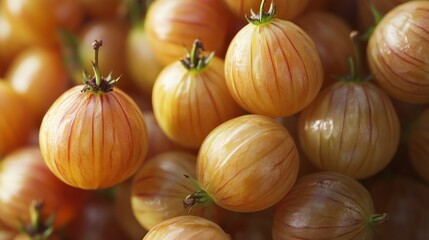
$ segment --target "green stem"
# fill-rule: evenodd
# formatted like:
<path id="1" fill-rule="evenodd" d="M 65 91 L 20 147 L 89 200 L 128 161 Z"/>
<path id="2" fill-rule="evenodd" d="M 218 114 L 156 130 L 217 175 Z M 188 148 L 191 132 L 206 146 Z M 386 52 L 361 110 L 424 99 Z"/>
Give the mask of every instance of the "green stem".
<path id="1" fill-rule="evenodd" d="M 204 69 L 210 62 L 214 56 L 214 52 L 212 52 L 206 57 L 202 55 L 202 54 L 204 50 L 204 46 L 202 42 L 198 39 L 196 39 L 193 44 L 192 48 L 190 52 L 188 50 L 188 55 L 184 58 L 180 59 L 180 61 L 184 67 L 191 71 L 200 71 Z"/>
<path id="2" fill-rule="evenodd" d="M 98 64 L 98 57 L 99 49 L 102 45 L 102 40 L 95 40 L 93 43 L 93 49 L 95 50 L 94 57 L 95 62 L 92 63 L 93 69 L 95 74 L 96 84 L 98 86 L 100 86 L 101 82 L 101 75 Z"/>
<path id="3" fill-rule="evenodd" d="M 388 219 L 388 214 L 386 213 L 382 213 L 384 214 L 374 214 L 370 216 L 369 222 L 370 226 L 374 227 L 375 226 L 383 223 L 387 221 Z"/>
<path id="4" fill-rule="evenodd" d="M 383 17 L 383 14 L 381 14 L 372 2 L 371 0 L 369 3 L 370 9 L 374 19 L 374 28 L 376 27 Z"/>
<path id="5" fill-rule="evenodd" d="M 370 10 L 373 16 L 374 20 L 374 25 L 369 27 L 366 31 L 359 39 L 359 40 L 364 41 L 368 41 L 374 30 L 379 23 L 383 17 L 384 16 L 380 13 L 372 2 L 373 1 L 368 1 L 369 3 Z"/>
<path id="6" fill-rule="evenodd" d="M 213 201 L 213 200 L 209 195 L 207 192 L 202 189 L 198 189 L 193 193 L 188 195 L 183 201 L 183 205 L 185 209 L 189 207 L 189 213 L 191 212 L 194 207 L 201 205 L 210 205 Z"/>
<path id="7" fill-rule="evenodd" d="M 364 82 L 367 81 L 372 78 L 372 75 L 364 76 L 363 72 L 362 61 L 360 54 L 360 41 L 359 43 L 360 36 L 358 31 L 352 31 L 350 34 L 350 38 L 352 45 L 353 56 L 349 56 L 348 61 L 349 70 L 349 74 L 345 76 L 339 77 L 335 77 L 338 79 L 342 81 Z"/>
<path id="8" fill-rule="evenodd" d="M 92 60 L 92 66 L 94 73 L 94 77 L 92 77 L 85 72 L 84 70 L 83 73 L 83 81 L 85 86 L 84 87 L 81 91 L 81 92 L 85 92 L 90 91 L 94 93 L 99 94 L 106 93 L 112 91 L 115 84 L 116 84 L 120 77 L 114 79 L 113 80 L 110 73 L 106 78 L 102 76 L 98 65 L 99 61 L 99 49 L 102 45 L 102 40 L 95 40 L 92 45 L 95 53 L 94 60 L 93 62 Z"/>
<path id="9" fill-rule="evenodd" d="M 54 229 L 53 224 L 55 218 L 55 214 L 53 214 L 43 223 L 42 216 L 42 210 L 44 206 L 43 201 L 32 201 L 29 207 L 30 221 L 28 224 L 24 223 L 21 227 L 21 231 L 33 239 L 37 239 L 44 240 L 49 238 L 52 233 Z"/>
<path id="10" fill-rule="evenodd" d="M 362 77 L 362 66 L 361 61 L 359 44 L 358 33 L 357 31 L 352 31 L 350 35 L 350 37 L 352 41 L 353 52 L 355 56 L 356 67 L 356 71 L 357 75 L 356 74 L 357 79 L 361 79 Z"/>
<path id="11" fill-rule="evenodd" d="M 131 23 L 132 27 L 133 26 L 139 25 L 138 24 L 140 20 L 140 7 L 137 1 L 135 0 L 126 0 L 128 9 L 129 19 Z"/>
<path id="12" fill-rule="evenodd" d="M 191 177 L 187 175 L 183 175 L 190 180 L 194 186 L 195 188 L 199 189 L 200 187 L 198 180 L 195 180 L 197 179 Z"/>
<path id="13" fill-rule="evenodd" d="M 264 8 L 266 0 L 262 0 L 260 5 L 259 14 L 259 15 L 261 19 L 259 20 L 262 20 L 262 18 L 264 15 Z"/>
<path id="14" fill-rule="evenodd" d="M 350 79 L 354 79 L 352 80 L 356 79 L 355 66 L 354 61 L 352 57 L 349 57 L 348 59 L 348 63 L 350 71 Z"/>
<path id="15" fill-rule="evenodd" d="M 70 81 L 72 79 L 71 85 L 73 85 L 80 80 L 82 70 L 84 65 L 78 51 L 79 47 L 79 43 L 80 39 L 74 34 L 64 29 L 59 29 L 59 35 L 61 39 L 62 57 L 68 73 Z"/>
<path id="16" fill-rule="evenodd" d="M 195 68 L 198 64 L 200 52 L 204 50 L 203 49 L 202 43 L 197 39 L 194 43 L 193 46 L 191 50 L 190 57 L 191 68 Z"/>
<path id="17" fill-rule="evenodd" d="M 128 17 L 132 27 L 137 27 L 141 25 L 146 14 L 148 6 L 150 2 L 149 1 L 131 0 L 124 0 L 126 1 L 126 5 L 128 12 Z"/>
<path id="18" fill-rule="evenodd" d="M 262 0 L 260 5 L 259 12 L 257 15 L 251 8 L 251 16 L 249 17 L 246 15 L 245 17 L 248 22 L 257 25 L 264 24 L 269 22 L 275 18 L 275 16 L 276 8 L 272 1 L 271 3 L 268 12 L 264 12 L 264 8 L 266 0 Z"/>
<path id="19" fill-rule="evenodd" d="M 211 205 L 212 202 L 213 204 L 213 199 L 206 191 L 201 188 L 199 182 L 195 179 L 187 175 L 183 175 L 187 178 L 190 179 L 190 180 L 197 189 L 194 193 L 188 195 L 183 201 L 183 205 L 185 209 L 189 207 L 189 213 L 191 212 L 193 208 L 199 205 Z"/>
<path id="20" fill-rule="evenodd" d="M 30 224 L 32 229 L 38 229 L 41 223 L 41 211 L 43 207 L 43 203 L 39 201 L 35 201 L 30 204 L 29 212 L 30 214 Z"/>

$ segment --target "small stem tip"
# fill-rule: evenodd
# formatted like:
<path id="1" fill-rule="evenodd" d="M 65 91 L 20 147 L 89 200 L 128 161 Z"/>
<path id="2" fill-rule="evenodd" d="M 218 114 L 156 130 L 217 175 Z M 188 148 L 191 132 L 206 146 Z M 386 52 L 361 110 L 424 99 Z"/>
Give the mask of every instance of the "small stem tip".
<path id="1" fill-rule="evenodd" d="M 196 39 L 193 44 L 192 48 L 190 52 L 188 50 L 188 52 L 187 56 L 181 59 L 180 60 L 180 61 L 185 68 L 191 71 L 199 71 L 205 68 L 210 62 L 214 56 L 215 52 L 211 52 L 207 57 L 203 55 L 204 47 L 203 43 L 198 39 Z"/>
<path id="2" fill-rule="evenodd" d="M 55 214 L 50 215 L 45 222 L 42 218 L 42 211 L 44 207 L 43 201 L 32 201 L 29 207 L 30 221 L 27 223 L 23 223 L 20 230 L 32 239 L 48 239 L 53 231 L 53 223 L 55 218 Z"/>
<path id="3" fill-rule="evenodd" d="M 30 218 L 30 224 L 34 230 L 35 229 L 38 228 L 41 223 L 41 215 L 44 204 L 42 201 L 32 201 L 29 208 Z"/>
<path id="4" fill-rule="evenodd" d="M 187 175 L 183 175 L 187 178 L 188 178 L 197 189 L 194 193 L 188 195 L 183 201 L 183 205 L 185 209 L 189 207 L 189 212 L 188 210 L 189 214 L 193 208 L 199 205 L 208 205 L 213 202 L 213 200 L 209 194 L 205 191 L 200 188 L 199 182 L 195 179 Z"/>
<path id="5" fill-rule="evenodd" d="M 371 226 L 373 226 L 384 223 L 385 222 L 388 220 L 388 214 L 386 213 L 382 213 L 384 214 L 375 214 L 371 216 L 369 222 Z"/>
<path id="6" fill-rule="evenodd" d="M 355 56 L 356 70 L 357 73 L 356 78 L 361 79 L 362 77 L 362 68 L 360 54 L 360 49 L 359 44 L 360 46 L 359 37 L 359 32 L 355 30 L 350 33 L 350 38 L 352 42 L 353 52 Z"/>
<path id="7" fill-rule="evenodd" d="M 207 193 L 207 192 L 201 189 L 198 189 L 193 193 L 187 196 L 183 201 L 183 205 L 185 209 L 189 207 L 189 212 L 188 210 L 189 214 L 193 208 L 199 205 L 212 203 L 212 201 L 210 197 Z"/>
<path id="8" fill-rule="evenodd" d="M 260 5 L 259 12 L 260 13 L 255 13 L 252 8 L 251 11 L 250 9 L 251 15 L 249 16 L 245 15 L 246 20 L 250 23 L 257 25 L 263 24 L 269 22 L 275 18 L 276 7 L 272 0 L 268 11 L 269 12 L 264 12 L 264 8 L 266 0 L 262 0 Z"/>

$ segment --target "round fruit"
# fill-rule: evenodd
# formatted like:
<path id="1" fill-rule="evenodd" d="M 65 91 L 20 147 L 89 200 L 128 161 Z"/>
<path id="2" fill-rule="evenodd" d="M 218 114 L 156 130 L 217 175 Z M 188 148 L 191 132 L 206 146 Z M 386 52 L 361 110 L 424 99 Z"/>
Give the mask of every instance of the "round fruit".
<path id="1" fill-rule="evenodd" d="M 349 36 L 352 28 L 341 18 L 334 14 L 327 11 L 317 10 L 312 10 L 304 13 L 292 21 L 300 27 L 309 35 L 316 45 L 324 70 L 324 78 L 323 87 L 331 84 L 336 81 L 335 76 L 341 76 L 348 73 L 348 68 L 347 61 L 348 57 L 353 55 L 353 48 Z M 335 38 L 335 42 L 331 40 Z"/>
<path id="2" fill-rule="evenodd" d="M 205 138 L 214 128 L 225 121 L 242 114 L 242 110 L 233 99 L 230 94 L 225 83 L 224 72 L 224 63 L 222 59 L 214 55 L 204 56 L 203 53 L 204 47 L 201 41 L 197 39 L 194 42 L 193 48 L 188 56 L 165 67 L 158 76 L 155 83 L 152 96 L 153 110 L 155 116 L 161 128 L 170 139 L 174 142 L 185 147 L 198 149 Z"/>
<path id="3" fill-rule="evenodd" d="M 416 103 L 429 103 L 429 46 L 428 42 L 429 38 L 429 1 L 411 1 L 402 4 L 389 11 L 377 25 L 369 40 L 367 50 L 367 55 L 369 66 L 378 85 L 393 97 L 405 102 Z"/>
<path id="4" fill-rule="evenodd" d="M 35 126 L 32 113 L 27 103 L 12 87 L 8 82 L 0 79 L 0 110 L 1 114 L 0 121 L 0 158 L 20 147 L 26 145 L 29 141 L 32 131 Z"/>
<path id="5" fill-rule="evenodd" d="M 324 89 L 318 96 L 313 103 L 301 112 L 298 127 L 298 134 L 301 147 L 308 158 L 314 165 L 323 170 L 339 172 L 358 179 L 366 178 L 374 175 L 383 169 L 392 159 L 397 150 L 400 138 L 400 127 L 397 114 L 388 96 L 380 89 L 370 82 L 340 81 Z"/>
<path id="6" fill-rule="evenodd" d="M 54 227 L 59 228 L 65 226 L 74 217 L 86 198 L 86 192 L 69 186 L 58 179 L 47 167 L 44 162 L 39 148 L 34 146 L 20 148 L 9 154 L 0 162 L 0 218 L 7 224 L 15 229 L 19 229 L 23 224 L 30 223 L 30 218 L 29 209 L 34 200 L 43 202 L 42 217 L 43 221 L 47 220 L 51 214 L 55 214 Z"/>
<path id="7" fill-rule="evenodd" d="M 151 98 L 153 86 L 158 75 L 162 69 L 161 64 L 157 60 L 151 48 L 148 46 L 147 41 L 146 32 L 142 25 L 144 24 L 140 24 L 131 28 L 128 33 L 126 43 L 126 68 L 129 74 L 130 79 L 136 86 L 140 88 L 141 92 L 149 99 Z"/>
<path id="8" fill-rule="evenodd" d="M 200 189 L 185 199 L 185 204 L 193 205 L 211 201 L 228 210 L 240 212 L 250 212 L 263 210 L 272 206 L 282 199 L 288 192 L 297 178 L 299 163 L 299 156 L 293 139 L 283 125 L 271 118 L 259 115 L 252 114 L 238 117 L 230 120 L 218 126 L 207 136 L 200 149 L 197 160 L 197 178 Z"/>
<path id="9" fill-rule="evenodd" d="M 378 224 L 384 222 L 387 218 L 387 214 L 374 214 L 374 209 L 371 197 L 368 191 L 357 181 L 351 178 L 341 174 L 330 172 L 318 172 L 299 178 L 294 186 L 286 196 L 276 207 L 274 216 L 273 233 L 273 239 L 278 240 L 285 239 L 290 240 L 307 239 L 354 240 L 371 240 L 374 232 L 374 227 Z"/>
<path id="10" fill-rule="evenodd" d="M 202 239 L 209 240 L 230 240 L 230 236 L 223 231 L 217 224 L 209 220 L 200 217 L 188 215 L 186 216 L 182 216 L 171 218 L 162 222 L 158 224 L 149 231 L 142 240 L 176 239 L 189 240 L 198 240 Z"/>
<path id="11" fill-rule="evenodd" d="M 95 42 L 96 56 L 94 67 L 96 77 L 85 79 L 85 85 L 76 86 L 68 90 L 57 99 L 45 115 L 40 128 L 39 137 L 39 143 L 45 162 L 54 174 L 59 178 L 70 185 L 85 189 L 97 189 L 111 187 L 129 178 L 139 169 L 145 158 L 148 144 L 146 126 L 141 111 L 132 98 L 118 88 L 112 88 L 117 80 L 102 77 L 98 69 L 98 48 L 101 42 Z"/>
<path id="12" fill-rule="evenodd" d="M 426 220 L 429 213 L 429 208 L 427 204 L 429 201 L 429 186 L 412 177 L 407 177 L 399 175 L 393 175 L 391 176 L 380 176 L 380 178 L 376 178 L 371 182 L 366 185 L 372 197 L 376 211 L 387 212 L 389 216 L 388 221 L 378 226 L 375 232 L 375 239 L 380 240 L 401 240 L 405 239 L 422 240 L 428 239 L 429 235 L 429 221 Z"/>
<path id="13" fill-rule="evenodd" d="M 56 46 L 60 46 L 60 40 L 58 31 L 63 29 L 74 32 L 80 25 L 83 19 L 83 12 L 80 3 L 74 0 L 3 0 L 0 7 L 6 15 L 10 17 L 13 29 L 17 29 L 17 37 L 32 45 Z"/>
<path id="14" fill-rule="evenodd" d="M 284 117 L 292 115 L 300 111 L 315 98 L 321 87 L 323 80 L 323 69 L 317 49 L 312 39 L 302 29 L 292 22 L 275 18 L 275 9 L 272 5 L 269 12 L 265 13 L 262 11 L 258 14 L 253 14 L 248 19 L 249 23 L 238 32 L 232 40 L 228 48 L 225 58 L 225 73 L 227 86 L 231 94 L 237 103 L 248 112 L 274 117 Z M 262 7 L 265 1 L 261 1 Z"/>
<path id="15" fill-rule="evenodd" d="M 187 152 L 170 151 L 156 156 L 146 162 L 134 177 L 132 184 L 131 202 L 133 211 L 135 216 L 139 222 L 144 228 L 149 230 L 159 223 L 173 217 L 189 214 L 188 210 L 183 207 L 182 201 L 194 188 L 193 183 L 186 176 L 194 178 L 195 174 L 196 156 Z M 215 221 L 220 218 L 216 211 L 216 206 L 208 206 L 193 210 L 191 215 L 197 215 Z"/>
<path id="16" fill-rule="evenodd" d="M 45 113 L 56 99 L 69 88 L 69 79 L 59 51 L 55 48 L 41 47 L 35 47 L 27 49 L 18 55 L 14 60 L 6 73 L 6 80 L 10 82 L 13 87 L 27 102 L 31 109 L 31 114 L 34 116 L 37 126 L 39 126 Z"/>
<path id="17" fill-rule="evenodd" d="M 225 40 L 227 32 L 226 9 L 218 0 L 173 0 L 155 0 L 149 7 L 145 19 L 145 28 L 148 46 L 152 49 L 156 57 L 161 64 L 165 66 L 180 59 L 183 55 L 184 49 L 190 49 L 194 40 L 198 38 L 205 43 L 207 49 L 215 52 L 220 55 L 225 49 Z"/>

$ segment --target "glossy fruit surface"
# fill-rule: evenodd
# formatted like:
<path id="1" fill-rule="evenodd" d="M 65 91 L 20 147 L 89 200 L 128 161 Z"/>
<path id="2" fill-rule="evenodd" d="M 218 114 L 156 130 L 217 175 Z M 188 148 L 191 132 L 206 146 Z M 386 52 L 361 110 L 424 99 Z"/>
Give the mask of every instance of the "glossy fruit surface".
<path id="1" fill-rule="evenodd" d="M 71 0 L 5 0 L 1 2 L 1 7 L 4 11 L 11 19 L 13 28 L 17 29 L 18 35 L 19 38 L 32 45 L 59 46 L 60 40 L 58 33 L 61 30 L 75 31 L 79 26 L 83 19 L 83 16 L 81 6 L 77 1 Z"/>
<path id="2" fill-rule="evenodd" d="M 429 47 L 428 43 L 429 37 L 429 1 L 412 1 L 402 4 L 396 7 L 387 13 L 377 25 L 369 40 L 367 50 L 367 56 L 370 68 L 377 83 L 390 95 L 405 102 L 416 103 L 429 103 L 429 77 L 427 73 L 429 72 Z"/>
<path id="3" fill-rule="evenodd" d="M 170 151 L 184 151 L 189 150 L 174 142 L 170 139 L 168 137 L 163 131 L 160 127 L 159 124 L 151 110 L 143 111 L 143 114 L 148 134 L 148 151 L 146 156 L 146 160 L 149 160 L 159 154 Z"/>
<path id="4" fill-rule="evenodd" d="M 211 221 L 200 217 L 188 215 L 186 216 L 182 216 L 171 218 L 160 223 L 151 229 L 146 235 L 143 239 L 146 240 L 171 239 L 196 240 L 204 239 L 209 240 L 228 240 L 230 239 L 229 235 L 224 232 L 218 225 Z"/>
<path id="5" fill-rule="evenodd" d="M 155 117 L 164 133 L 174 142 L 185 147 L 198 149 L 205 138 L 214 128 L 225 121 L 242 114 L 242 110 L 231 96 L 225 83 L 224 71 L 224 62 L 221 58 L 214 56 L 210 60 L 210 56 L 204 56 L 202 52 L 204 48 L 201 41 L 196 40 L 191 51 L 191 54 L 182 61 L 177 61 L 165 67 L 158 76 L 154 85 L 152 98 L 153 110 Z"/>
<path id="6" fill-rule="evenodd" d="M 5 155 L 18 148 L 27 144 L 32 131 L 35 126 L 32 114 L 26 102 L 12 87 L 8 82 L 0 79 L 0 110 L 1 114 L 0 121 L 0 157 L 4 157 Z"/>
<path id="7" fill-rule="evenodd" d="M 295 185 L 287 195 L 276 207 L 274 216 L 273 235 L 274 240 L 286 239 L 288 240 L 309 239 L 320 240 L 324 239 L 337 240 L 368 240 L 373 239 L 373 233 L 375 225 L 385 221 L 387 216 L 382 214 L 374 214 L 374 209 L 371 197 L 368 191 L 357 181 L 351 178 L 341 174 L 330 172 L 319 172 L 304 176 L 298 179 Z"/>
<path id="8" fill-rule="evenodd" d="M 69 88 L 69 80 L 61 54 L 57 49 L 45 47 L 34 47 L 26 50 L 17 56 L 12 63 L 6 74 L 6 80 L 10 82 L 13 87 L 27 102 L 31 109 L 31 114 L 34 116 L 37 126 L 39 126 L 45 113 L 56 99 Z"/>
<path id="9" fill-rule="evenodd" d="M 24 40 L 26 39 L 21 39 L 18 35 L 19 29 L 13 26 L 13 21 L 10 16 L 4 14 L 4 9 L 0 7 L 0 30 L 1 28 L 0 35 L 0 76 L 3 77 L 6 71 L 9 67 L 14 58 L 23 50 L 27 47 L 29 43 Z"/>
<path id="10" fill-rule="evenodd" d="M 145 20 L 145 24 L 144 28 L 147 33 L 147 42 L 160 63 L 165 66 L 180 59 L 185 51 L 185 49 L 190 49 L 195 39 L 198 38 L 204 43 L 208 51 L 215 51 L 217 55 L 225 51 L 224 41 L 226 37 L 227 29 L 227 23 L 224 17 L 226 10 L 219 0 L 178 0 L 174 1 L 166 0 L 157 0 L 150 5 Z"/>
<path id="11" fill-rule="evenodd" d="M 358 27 L 361 31 L 365 32 L 370 28 L 376 25 L 374 17 L 371 11 L 371 7 L 370 3 L 373 5 L 379 14 L 384 15 L 391 10 L 397 6 L 403 3 L 410 1 L 411 0 L 371 0 L 371 2 L 367 1 L 356 1 L 356 19 Z"/>
<path id="12" fill-rule="evenodd" d="M 126 44 L 126 53 L 127 71 L 129 74 L 130 79 L 141 91 L 145 95 L 150 99 L 152 92 L 153 86 L 158 75 L 162 69 L 162 65 L 158 61 L 155 56 L 151 48 L 148 46 L 147 41 L 146 32 L 142 26 L 134 26 L 128 33 Z"/>
<path id="13" fill-rule="evenodd" d="M 145 163 L 133 179 L 131 201 L 134 214 L 141 225 L 149 230 L 159 223 L 170 218 L 189 214 L 189 211 L 183 207 L 182 201 L 194 188 L 193 183 L 184 175 L 195 178 L 196 155 L 184 152 L 170 151 L 156 156 Z M 212 219 L 217 218 L 215 206 L 209 206 L 195 209 L 190 214 Z"/>
<path id="14" fill-rule="evenodd" d="M 119 183 L 130 177 L 138 170 L 146 155 L 148 142 L 146 128 L 142 113 L 133 100 L 125 93 L 118 88 L 106 93 L 94 93 L 90 91 L 82 92 L 83 85 L 79 85 L 68 90 L 56 100 L 46 114 L 40 128 L 39 138 L 40 146 L 45 162 L 55 175 L 63 181 L 75 187 L 86 189 L 96 189 L 109 187 Z"/>
<path id="15" fill-rule="evenodd" d="M 269 12 L 261 18 L 261 14 L 251 17 L 253 20 L 240 30 L 233 38 L 228 48 L 225 58 L 225 73 L 227 86 L 234 99 L 241 107 L 249 112 L 274 117 L 284 117 L 292 115 L 300 111 L 315 98 L 321 87 L 323 80 L 323 69 L 319 55 L 312 39 L 302 29 L 292 22 L 275 18 L 275 12 Z"/>
<path id="16" fill-rule="evenodd" d="M 263 210 L 273 205 L 285 196 L 294 183 L 298 173 L 299 157 L 294 141 L 287 130 L 282 125 L 271 118 L 259 115 L 252 114 L 238 117 L 230 120 L 218 126 L 207 136 L 200 149 L 197 161 L 197 179 L 201 187 L 212 199 L 218 205 L 231 211 L 244 212 L 249 212 Z"/>
<path id="17" fill-rule="evenodd" d="M 315 172 L 320 171 L 306 156 L 302 150 L 302 148 L 300 145 L 298 137 L 298 126 L 299 114 L 296 114 L 289 117 L 279 119 L 279 121 L 290 133 L 292 137 L 296 140 L 296 144 L 300 158 L 299 156 L 299 170 L 298 177 L 311 173 Z"/>
<path id="18" fill-rule="evenodd" d="M 313 164 L 323 170 L 339 172 L 358 179 L 370 177 L 382 170 L 392 159 L 399 144 L 400 130 L 399 121 L 395 110 L 390 100 L 384 92 L 370 82 L 347 82 L 341 81 L 324 89 L 318 96 L 313 103 L 301 112 L 298 127 L 299 141 L 304 153 Z"/>
<path id="19" fill-rule="evenodd" d="M 74 217 L 84 201 L 86 197 L 86 192 L 71 187 L 59 180 L 47 167 L 44 162 L 39 147 L 33 146 L 20 148 L 9 154 L 0 162 L 0 218 L 9 226 L 17 230 L 22 224 L 30 222 L 29 208 L 33 201 L 42 201 L 44 205 L 42 215 L 43 222 L 52 214 L 56 214 L 54 225 L 57 228 L 63 227 Z"/>
<path id="20" fill-rule="evenodd" d="M 314 42 L 319 53 L 324 70 L 324 81 L 323 86 L 326 86 L 335 82 L 336 82 L 335 76 L 342 76 L 347 74 L 349 69 L 348 70 L 347 59 L 351 56 L 353 56 L 353 48 L 349 36 L 352 30 L 348 23 L 338 16 L 325 10 L 312 10 L 304 13 L 292 21 L 295 23 L 305 31 L 311 38 Z M 335 42 L 331 41 L 336 38 Z"/>

